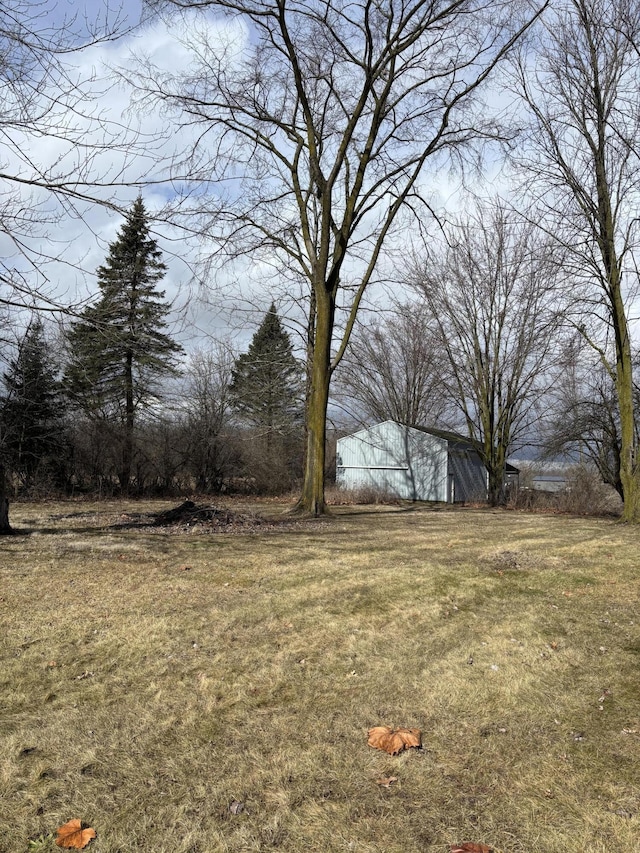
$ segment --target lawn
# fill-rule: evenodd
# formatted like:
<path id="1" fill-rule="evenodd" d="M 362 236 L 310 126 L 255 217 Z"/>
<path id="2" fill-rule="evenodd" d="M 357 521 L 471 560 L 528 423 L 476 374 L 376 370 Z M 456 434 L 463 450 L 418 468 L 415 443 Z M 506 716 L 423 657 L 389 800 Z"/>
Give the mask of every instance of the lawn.
<path id="1" fill-rule="evenodd" d="M 51 853 L 55 829 L 75 817 L 98 832 L 87 848 L 92 853 L 238 853 L 275 850 L 289 853 L 444 853 L 461 841 L 483 843 L 502 853 L 630 853 L 640 848 L 640 615 L 638 611 L 639 533 L 612 520 L 467 509 L 339 507 L 333 519 L 226 534 L 113 526 L 127 508 L 119 504 L 49 503 L 13 505 L 12 522 L 22 533 L 0 540 L 0 852 Z M 419 727 L 424 746 L 393 757 L 367 746 L 367 730 L 376 725 Z"/>

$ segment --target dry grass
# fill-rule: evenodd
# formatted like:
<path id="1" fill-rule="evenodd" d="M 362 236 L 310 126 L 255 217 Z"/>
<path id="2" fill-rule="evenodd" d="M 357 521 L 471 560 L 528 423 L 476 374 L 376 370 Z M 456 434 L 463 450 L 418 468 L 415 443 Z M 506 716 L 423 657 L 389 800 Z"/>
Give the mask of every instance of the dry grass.
<path id="1" fill-rule="evenodd" d="M 638 532 L 610 521 L 472 510 L 405 510 L 397 507 L 339 508 L 333 521 L 237 536 L 110 530 L 123 511 L 119 505 L 15 505 L 11 521 L 30 534 L 0 539 L 0 852 L 57 851 L 51 833 L 69 818 L 78 817 L 97 829 L 93 853 L 243 853 L 249 851 L 392 853 L 445 852 L 453 841 L 478 840 L 507 853 L 626 853 L 640 846 L 640 709 L 638 689 L 640 634 L 637 610 Z M 424 748 L 392 758 L 367 746 L 367 729 L 380 723 L 422 728 Z M 399 780 L 387 789 L 374 780 L 392 774 Z"/>

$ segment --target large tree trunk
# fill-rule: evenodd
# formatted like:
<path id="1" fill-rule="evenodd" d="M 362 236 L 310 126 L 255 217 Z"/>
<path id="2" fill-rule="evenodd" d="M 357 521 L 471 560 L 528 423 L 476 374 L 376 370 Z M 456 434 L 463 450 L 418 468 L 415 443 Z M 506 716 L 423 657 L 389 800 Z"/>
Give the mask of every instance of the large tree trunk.
<path id="1" fill-rule="evenodd" d="M 607 277 L 609 304 L 608 308 L 615 337 L 616 359 L 615 382 L 620 421 L 620 477 L 623 495 L 623 521 L 635 523 L 640 522 L 640 474 L 636 459 L 635 417 L 633 395 L 632 357 L 627 317 L 622 292 L 622 278 L 620 260 L 617 254 L 611 200 L 606 179 L 604 157 L 601 153 L 596 160 L 596 170 L 600 223 L 600 248 Z"/>
<path id="2" fill-rule="evenodd" d="M 14 532 L 9 523 L 9 500 L 7 492 L 5 473 L 5 469 L 3 465 L 0 465 L 0 535 L 12 534 Z"/>
<path id="3" fill-rule="evenodd" d="M 315 336 L 308 394 L 306 423 L 307 433 L 307 444 L 304 477 L 301 496 L 294 508 L 294 512 L 317 517 L 326 513 L 325 494 L 326 423 L 331 373 L 331 345 L 333 330 L 335 306 L 333 297 L 322 287 L 315 306 L 316 316 Z"/>
<path id="4" fill-rule="evenodd" d="M 506 502 L 506 495 L 504 485 L 505 468 L 504 464 L 500 465 L 498 464 L 495 468 L 491 467 L 488 472 L 488 504 L 493 507 L 503 506 Z"/>
<path id="5" fill-rule="evenodd" d="M 635 417 L 633 397 L 632 360 L 626 317 L 619 288 L 614 297 L 614 327 L 616 335 L 616 387 L 620 418 L 620 479 L 622 487 L 623 505 L 622 521 L 636 523 L 640 522 L 640 472 L 636 456 Z"/>

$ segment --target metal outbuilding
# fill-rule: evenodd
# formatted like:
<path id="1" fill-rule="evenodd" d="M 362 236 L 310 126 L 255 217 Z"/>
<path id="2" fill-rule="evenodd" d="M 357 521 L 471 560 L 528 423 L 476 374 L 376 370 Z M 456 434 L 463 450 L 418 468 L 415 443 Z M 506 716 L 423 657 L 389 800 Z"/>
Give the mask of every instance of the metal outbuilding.
<path id="1" fill-rule="evenodd" d="M 471 441 L 452 432 L 418 427 L 409 427 L 389 420 L 340 439 L 337 443 L 337 483 L 344 488 L 372 488 L 403 499 L 440 502 L 483 501 L 487 499 L 487 471 Z"/>

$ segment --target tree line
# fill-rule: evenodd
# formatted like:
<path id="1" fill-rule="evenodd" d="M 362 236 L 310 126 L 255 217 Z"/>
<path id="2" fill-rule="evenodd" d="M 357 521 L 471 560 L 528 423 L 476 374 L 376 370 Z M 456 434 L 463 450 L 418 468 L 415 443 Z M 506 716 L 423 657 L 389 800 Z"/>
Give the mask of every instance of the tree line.
<path id="1" fill-rule="evenodd" d="M 0 404 L 1 453 L 11 494 L 29 496 L 98 494 L 102 496 L 247 491 L 259 493 L 289 492 L 299 484 L 303 469 L 305 362 L 294 355 L 294 345 L 272 302 L 245 352 L 237 354 L 227 342 L 187 355 L 166 330 L 171 307 L 158 287 L 166 270 L 141 197 L 137 198 L 97 274 L 100 293 L 66 328 L 56 347 L 39 315 L 33 316 L 4 372 Z M 357 328 L 334 385 L 335 420 L 347 428 L 390 418 L 406 425 L 454 428 L 472 439 L 488 470 L 489 500 L 494 506 L 503 502 L 506 456 L 529 444 L 540 453 L 588 456 L 601 475 L 622 496 L 620 419 L 611 377 L 594 363 L 587 346 L 565 321 L 568 308 L 546 237 L 525 218 L 500 205 L 479 204 L 453 226 L 437 257 L 419 257 L 406 264 L 407 286 L 415 295 Z"/>
<path id="2" fill-rule="evenodd" d="M 166 269 L 156 240 L 151 236 L 147 212 L 140 196 L 128 213 L 103 265 L 97 269 L 99 296 L 74 318 L 64 331 L 56 349 L 40 316 L 34 314 L 4 372 L 0 404 L 0 458 L 4 466 L 5 488 L 17 495 L 77 494 L 128 495 L 182 491 L 221 492 L 235 480 L 236 488 L 269 493 L 289 489 L 300 475 L 304 368 L 294 356 L 291 341 L 272 303 L 246 352 L 234 357 L 227 347 L 193 354 L 185 363 L 183 349 L 166 330 L 171 307 L 158 287 Z"/>
<path id="3" fill-rule="evenodd" d="M 138 102 L 167 116 L 173 134 L 188 128 L 187 142 L 163 164 L 171 194 L 162 219 L 203 238 L 205 266 L 248 256 L 277 272 L 276 293 L 297 299 L 305 319 L 304 460 L 298 510 L 316 515 L 324 511 L 327 418 L 333 389 L 363 380 L 373 361 L 353 360 L 359 338 L 363 355 L 407 321 L 400 310 L 392 322 L 361 323 L 369 295 L 380 280 L 392 281 L 411 295 L 409 312 L 424 317 L 442 402 L 476 443 L 489 472 L 492 500 L 500 499 L 500 471 L 509 452 L 540 417 L 540 401 L 557 397 L 554 411 L 567 430 L 563 441 L 585 444 L 585 415 L 596 412 L 608 436 L 589 440 L 595 457 L 623 496 L 625 521 L 640 521 L 637 408 L 630 312 L 637 285 L 638 194 L 640 177 L 640 8 L 631 0 L 549 0 L 535 4 L 478 0 L 338 3 L 333 0 L 206 0 L 195 7 L 179 0 L 147 0 L 149 15 L 166 16 L 190 61 L 187 73 L 141 61 L 131 79 Z M 7 26 L 3 36 L 22 74 L 9 79 L 20 110 L 3 115 L 6 140 L 18 124 L 41 134 L 52 113 L 41 108 L 53 86 L 74 94 L 63 59 L 70 47 L 42 38 L 24 4 L 18 8 L 21 27 Z M 487 152 L 504 163 L 510 181 L 509 198 L 433 226 L 435 212 L 429 179 L 441 169 L 476 162 Z M 142 398 L 137 401 L 129 379 L 128 397 L 118 403 L 122 423 L 119 486 L 132 479 L 131 413 L 156 394 L 141 378 Z M 85 145 L 84 184 L 71 174 L 45 175 L 32 168 L 28 182 L 62 202 L 91 193 Z M 43 302 L 41 291 L 22 274 L 4 267 L 4 304 Z M 85 323 L 93 336 L 101 321 L 97 307 L 95 316 L 78 311 L 76 349 L 81 355 Z M 76 374 L 76 406 L 83 380 L 89 397 L 109 390 L 92 382 L 88 362 Z M 2 177 L 13 188 L 26 181 L 21 170 Z M 45 80 L 34 58 L 55 58 Z M 103 300 L 108 300 L 107 263 L 100 279 Z M 171 374 L 170 349 L 156 355 Z M 511 109 L 492 108 L 498 91 Z M 6 198 L 15 222 L 22 209 Z M 161 328 L 155 343 L 172 347 Z M 22 253 L 30 247 L 13 232 Z"/>

